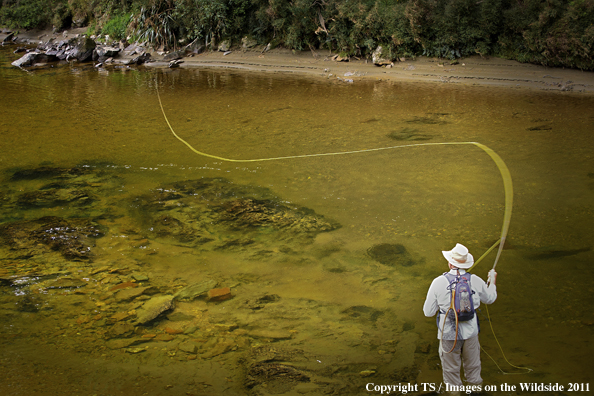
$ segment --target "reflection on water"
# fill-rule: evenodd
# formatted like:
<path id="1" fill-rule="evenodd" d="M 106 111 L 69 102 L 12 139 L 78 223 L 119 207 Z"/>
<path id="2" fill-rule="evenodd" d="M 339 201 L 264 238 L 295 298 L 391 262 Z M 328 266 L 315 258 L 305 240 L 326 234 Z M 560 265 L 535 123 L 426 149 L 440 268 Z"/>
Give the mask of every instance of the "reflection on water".
<path id="1" fill-rule="evenodd" d="M 478 258 L 499 236 L 503 214 L 503 185 L 497 168 L 485 153 L 473 146 L 427 146 L 367 153 L 255 163 L 228 163 L 197 156 L 172 136 L 160 112 L 155 90 L 159 88 L 167 116 L 178 134 L 199 150 L 226 158 L 249 159 L 356 150 L 422 142 L 478 141 L 492 148 L 505 160 L 514 180 L 514 210 L 506 248 L 498 265 L 499 300 L 489 309 L 495 330 L 510 363 L 535 369 L 531 375 L 502 376 L 490 358 L 483 356 L 485 384 L 529 382 L 588 382 L 593 318 L 591 303 L 593 184 L 592 149 L 593 99 L 579 96 L 447 85 L 364 82 L 349 85 L 283 76 L 195 70 L 97 69 L 77 65 L 27 72 L 10 68 L 12 53 L 1 50 L 0 84 L 4 102 L 0 123 L 0 167 L 3 187 L 0 193 L 0 301 L 3 384 L 2 394 L 200 394 L 361 393 L 366 383 L 441 382 L 434 321 L 423 317 L 421 307 L 430 281 L 446 269 L 440 252 L 462 241 Z M 489 329 L 482 331 L 482 345 L 505 371 L 518 371 L 506 364 Z M 489 258 L 474 271 L 486 277 Z"/>

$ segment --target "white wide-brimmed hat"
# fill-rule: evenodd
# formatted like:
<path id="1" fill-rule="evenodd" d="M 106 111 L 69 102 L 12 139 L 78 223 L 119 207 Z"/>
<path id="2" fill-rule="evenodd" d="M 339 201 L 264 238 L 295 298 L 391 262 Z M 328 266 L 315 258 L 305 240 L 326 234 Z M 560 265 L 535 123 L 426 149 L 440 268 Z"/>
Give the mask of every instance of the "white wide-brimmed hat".
<path id="1" fill-rule="evenodd" d="M 467 269 L 471 267 L 474 263 L 474 259 L 466 247 L 458 243 L 452 250 L 448 251 L 442 251 L 443 255 L 449 263 L 458 268 L 463 269 Z"/>

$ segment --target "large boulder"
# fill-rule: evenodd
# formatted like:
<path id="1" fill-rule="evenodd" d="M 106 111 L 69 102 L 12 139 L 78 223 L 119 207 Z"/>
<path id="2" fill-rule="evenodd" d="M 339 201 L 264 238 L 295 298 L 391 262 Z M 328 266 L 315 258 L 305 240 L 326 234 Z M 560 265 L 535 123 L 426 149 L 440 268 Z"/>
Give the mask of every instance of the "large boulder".
<path id="1" fill-rule="evenodd" d="M 37 51 L 33 51 L 28 53 L 27 53 L 16 61 L 12 62 L 12 65 L 16 67 L 24 67 L 31 66 L 38 63 L 45 63 L 57 60 L 55 56 L 51 54 L 49 55 L 45 53 Z"/>
<path id="2" fill-rule="evenodd" d="M 374 64 L 378 66 L 382 66 L 391 65 L 392 61 L 386 57 L 385 58 L 384 50 L 382 46 L 378 46 L 374 52 L 372 54 L 372 60 Z"/>
<path id="3" fill-rule="evenodd" d="M 66 52 L 66 59 L 75 59 L 81 62 L 88 61 L 92 59 L 93 53 L 96 47 L 95 41 L 85 35 L 80 37 L 71 39 L 68 43 L 68 49 Z"/>
<path id="4" fill-rule="evenodd" d="M 9 32 L 6 37 L 2 40 L 2 43 L 9 43 L 13 41 L 15 37 L 14 34 L 14 32 Z"/>

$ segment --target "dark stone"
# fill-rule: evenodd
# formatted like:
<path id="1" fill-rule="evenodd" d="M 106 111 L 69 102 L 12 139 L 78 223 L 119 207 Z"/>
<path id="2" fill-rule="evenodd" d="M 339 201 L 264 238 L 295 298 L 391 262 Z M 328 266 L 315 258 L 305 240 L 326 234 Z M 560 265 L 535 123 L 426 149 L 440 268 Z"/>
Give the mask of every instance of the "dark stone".
<path id="1" fill-rule="evenodd" d="M 261 200 L 246 198 L 235 199 L 222 204 L 221 220 L 232 223 L 234 227 L 248 228 L 253 227 L 267 226 L 276 229 L 294 229 L 300 232 L 315 232 L 328 231 L 336 228 L 331 224 L 320 220 L 320 218 L 316 217 L 314 212 L 303 208 L 291 208 L 277 201 L 269 200 Z"/>
<path id="2" fill-rule="evenodd" d="M 186 245 L 195 247 L 215 241 L 215 249 L 236 250 L 245 250 L 249 247 L 253 252 L 259 249 L 270 250 L 266 245 L 275 244 L 283 245 L 276 252 L 289 255 L 291 251 L 283 241 L 300 238 L 302 242 L 308 242 L 319 233 L 331 231 L 340 228 L 339 224 L 320 215 L 310 209 L 289 203 L 274 195 L 270 190 L 261 187 L 235 184 L 221 178 L 205 179 L 184 181 L 166 185 L 136 199 L 134 207 L 138 208 L 138 214 L 143 217 L 156 237 L 171 238 Z"/>
<path id="3" fill-rule="evenodd" d="M 415 328 L 415 324 L 411 322 L 407 322 L 403 324 L 403 331 L 409 331 L 414 329 Z"/>
<path id="4" fill-rule="evenodd" d="M 52 190 L 43 190 L 27 192 L 20 195 L 17 200 L 17 205 L 23 208 L 46 207 L 54 207 L 68 204 L 87 205 L 94 201 L 94 197 L 88 192 L 84 190 L 68 189 L 56 189 Z"/>
<path id="5" fill-rule="evenodd" d="M 539 126 L 530 127 L 525 130 L 532 131 L 551 130 L 552 130 L 552 126 L 550 125 L 537 125 Z"/>
<path id="6" fill-rule="evenodd" d="M 410 254 L 404 246 L 400 244 L 388 244 L 386 243 L 373 246 L 367 250 L 367 254 L 374 260 L 382 264 L 393 266 L 400 265 L 406 267 L 414 265 L 415 262 Z"/>
<path id="7" fill-rule="evenodd" d="M 44 166 L 39 167 L 19 170 L 14 172 L 10 178 L 11 181 L 30 180 L 49 178 L 68 178 L 90 173 L 92 170 L 83 167 L 63 168 Z"/>
<path id="8" fill-rule="evenodd" d="M 256 363 L 250 366 L 248 370 L 245 385 L 249 389 L 250 389 L 257 385 L 266 383 L 269 391 L 273 389 L 275 393 L 285 393 L 300 382 L 309 382 L 310 378 L 305 374 L 295 368 L 288 365 L 284 365 L 279 363 L 271 363 L 266 362 L 262 363 Z"/>
<path id="9" fill-rule="evenodd" d="M 14 32 L 10 32 L 3 40 L 2 42 L 4 43 L 8 43 L 13 41 L 14 37 Z"/>
<path id="10" fill-rule="evenodd" d="M 66 52 L 66 59 L 75 59 L 81 62 L 91 61 L 96 45 L 95 41 L 86 36 L 82 36 L 80 37 L 71 39 L 68 42 L 69 49 Z"/>
<path id="11" fill-rule="evenodd" d="M 138 65 L 141 65 L 151 60 L 151 54 L 149 53 L 145 53 L 141 55 L 136 57 L 131 60 L 131 63 Z"/>
<path id="12" fill-rule="evenodd" d="M 267 304 L 279 301 L 281 297 L 275 294 L 266 294 L 254 300 L 246 302 L 247 307 L 253 310 L 259 310 L 264 308 Z"/>
<path id="13" fill-rule="evenodd" d="M 90 239 L 103 236 L 103 232 L 99 226 L 87 219 L 66 219 L 58 217 L 48 216 L 35 220 L 19 221 L 7 223 L 0 225 L 0 241 L 7 245 L 13 250 L 28 250 L 41 244 L 52 251 L 57 251 L 64 257 L 71 260 L 88 260 L 91 256 L 91 244 Z"/>
<path id="14" fill-rule="evenodd" d="M 448 115 L 449 114 L 445 114 L 433 113 L 434 114 L 430 114 L 427 116 L 421 117 L 417 116 L 409 120 L 406 120 L 407 123 L 415 124 L 434 125 L 444 125 L 448 123 L 448 122 L 442 119 L 442 116 Z"/>
<path id="15" fill-rule="evenodd" d="M 342 314 L 346 315 L 348 318 L 362 321 L 366 321 L 374 323 L 384 314 L 384 312 L 368 306 L 352 306 L 342 311 Z"/>
<path id="16" fill-rule="evenodd" d="M 403 128 L 399 131 L 393 131 L 386 136 L 391 139 L 399 141 L 422 141 L 431 140 L 432 136 L 420 133 L 416 129 L 410 128 Z"/>
<path id="17" fill-rule="evenodd" d="M 565 249 L 557 247 L 549 247 L 547 248 L 540 249 L 536 251 L 527 252 L 526 257 L 531 260 L 538 260 L 538 261 L 550 259 L 555 259 L 573 256 L 585 252 L 589 252 L 593 249 L 591 247 L 587 247 L 576 249 Z"/>
<path id="18" fill-rule="evenodd" d="M 181 242 L 185 243 L 200 244 L 208 242 L 212 240 L 212 238 L 208 238 L 197 232 L 190 226 L 172 216 L 164 215 L 157 219 L 153 227 L 153 232 L 160 237 L 173 237 Z"/>
<path id="19" fill-rule="evenodd" d="M 26 312 L 35 313 L 39 311 L 39 307 L 43 304 L 39 297 L 26 294 L 16 303 L 17 309 L 22 312 Z"/>

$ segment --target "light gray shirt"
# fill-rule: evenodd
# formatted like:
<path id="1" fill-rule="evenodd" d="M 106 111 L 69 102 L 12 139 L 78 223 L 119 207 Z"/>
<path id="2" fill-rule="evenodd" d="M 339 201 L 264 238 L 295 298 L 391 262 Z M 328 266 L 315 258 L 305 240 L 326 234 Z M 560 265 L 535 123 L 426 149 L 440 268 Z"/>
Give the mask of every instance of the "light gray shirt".
<path id="1" fill-rule="evenodd" d="M 444 312 L 440 316 L 440 320 L 437 338 L 442 339 L 441 332 L 446 317 L 445 313 L 449 308 L 451 303 L 450 292 L 448 289 L 449 281 L 445 276 L 442 275 L 434 279 L 428 291 L 426 299 L 423 308 L 425 316 L 432 317 L 439 311 Z M 488 304 L 493 303 L 497 297 L 496 286 L 493 284 L 488 285 L 481 278 L 476 275 L 472 274 L 470 282 L 472 290 L 475 292 L 472 296 L 475 309 L 479 307 L 481 302 Z M 475 317 L 469 321 L 459 322 L 458 329 L 459 339 L 466 340 L 478 334 L 478 329 L 477 316 L 475 312 Z M 457 270 L 453 269 L 449 271 L 452 275 L 457 275 Z M 461 275 L 467 272 L 461 269 L 459 271 Z"/>

